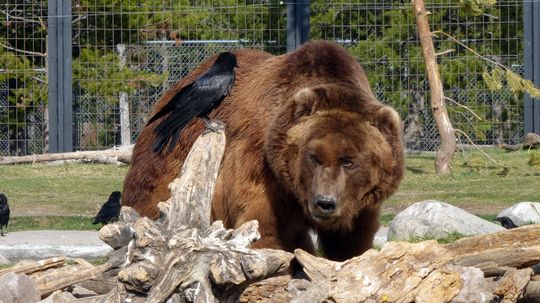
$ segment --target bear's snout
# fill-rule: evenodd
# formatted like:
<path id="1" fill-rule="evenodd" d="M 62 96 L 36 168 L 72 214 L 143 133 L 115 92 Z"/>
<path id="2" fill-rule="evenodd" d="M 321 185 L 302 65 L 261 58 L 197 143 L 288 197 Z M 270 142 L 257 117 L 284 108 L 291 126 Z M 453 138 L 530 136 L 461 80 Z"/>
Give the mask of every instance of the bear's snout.
<path id="1" fill-rule="evenodd" d="M 336 209 L 336 200 L 335 198 L 331 196 L 321 195 L 317 195 L 314 200 L 315 207 L 316 211 L 316 215 L 319 217 L 323 217 L 330 216 Z"/>

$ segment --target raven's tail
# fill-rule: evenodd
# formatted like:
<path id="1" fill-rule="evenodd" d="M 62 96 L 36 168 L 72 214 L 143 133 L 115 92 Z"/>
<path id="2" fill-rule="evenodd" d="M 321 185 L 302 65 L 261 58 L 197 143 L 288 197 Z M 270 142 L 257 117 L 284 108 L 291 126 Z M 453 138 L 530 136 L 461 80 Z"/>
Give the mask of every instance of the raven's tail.
<path id="1" fill-rule="evenodd" d="M 155 128 L 154 131 L 156 135 L 156 141 L 153 146 L 153 151 L 158 154 L 162 152 L 167 144 L 169 143 L 168 152 L 171 152 L 176 144 L 182 132 L 185 127 L 195 116 L 188 115 L 184 115 L 177 117 L 170 117 L 175 114 L 170 114 L 172 115 L 168 117 Z"/>

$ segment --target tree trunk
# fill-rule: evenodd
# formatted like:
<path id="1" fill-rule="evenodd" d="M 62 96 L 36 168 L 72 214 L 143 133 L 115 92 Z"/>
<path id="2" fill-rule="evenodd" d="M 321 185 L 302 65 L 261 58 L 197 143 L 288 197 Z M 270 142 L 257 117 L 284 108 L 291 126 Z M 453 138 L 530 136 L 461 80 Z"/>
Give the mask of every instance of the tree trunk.
<path id="1" fill-rule="evenodd" d="M 129 111 L 128 94 L 125 92 L 121 92 L 119 96 L 119 106 L 120 120 L 121 142 L 122 146 L 131 144 L 130 118 Z M 120 60 L 119 64 L 121 69 L 124 69 L 126 66 L 126 44 L 118 44 L 117 49 L 119 56 Z"/>
<path id="2" fill-rule="evenodd" d="M 449 174 L 452 168 L 451 164 L 456 148 L 456 136 L 447 112 L 444 96 L 443 88 L 435 53 L 431 33 L 423 0 L 413 0 L 412 3 L 417 25 L 418 32 L 420 39 L 430 87 L 431 97 L 431 105 L 433 114 L 437 127 L 440 136 L 441 144 L 438 150 L 435 165 L 437 174 Z"/>

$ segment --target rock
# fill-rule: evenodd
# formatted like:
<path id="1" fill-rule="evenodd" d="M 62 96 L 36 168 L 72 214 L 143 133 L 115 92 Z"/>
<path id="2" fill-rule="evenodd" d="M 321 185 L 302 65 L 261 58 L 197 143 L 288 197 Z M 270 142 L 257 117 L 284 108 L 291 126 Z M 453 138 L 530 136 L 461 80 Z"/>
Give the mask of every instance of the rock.
<path id="1" fill-rule="evenodd" d="M 76 284 L 71 287 L 71 291 L 72 295 L 76 298 L 82 298 L 95 296 L 98 294 L 97 293 L 91 290 L 85 288 L 77 284 Z"/>
<path id="2" fill-rule="evenodd" d="M 460 272 L 461 277 L 463 281 L 463 287 L 460 291 L 458 295 L 452 299 L 451 303 L 468 303 L 472 302 L 479 303 L 485 303 L 492 302 L 493 296 L 488 290 L 490 289 L 488 284 L 484 277 L 484 273 L 479 268 L 471 267 L 462 267 L 460 268 L 456 266 L 455 269 Z"/>
<path id="3" fill-rule="evenodd" d="M 513 205 L 509 208 L 502 210 L 497 216 L 497 220 L 501 222 L 501 223 L 505 220 L 509 220 L 516 226 L 522 226 L 530 224 L 540 224 L 540 203 L 536 202 L 521 202 Z"/>
<path id="4" fill-rule="evenodd" d="M 2 255 L 0 255 L 0 265 L 4 265 L 9 264 L 11 263 L 9 259 Z"/>
<path id="5" fill-rule="evenodd" d="M 535 133 L 529 133 L 525 136 L 523 144 L 524 148 L 532 148 L 535 146 L 540 145 L 540 135 L 539 135 Z"/>
<path id="6" fill-rule="evenodd" d="M 386 243 L 388 242 L 387 237 L 388 231 L 388 227 L 384 226 L 381 226 L 375 235 L 373 244 L 375 248 L 376 247 L 381 247 Z"/>
<path id="7" fill-rule="evenodd" d="M 78 299 L 74 297 L 71 293 L 67 292 L 55 292 L 46 298 L 46 299 L 39 301 L 39 303 L 48 303 L 67 302 L 72 302 Z"/>
<path id="8" fill-rule="evenodd" d="M 14 273 L 8 273 L 0 276 L 0 294 L 1 298 L 0 302 L 5 303 L 20 303 L 18 302 L 31 303 L 38 302 L 40 299 L 40 295 L 37 289 L 36 285 L 28 276 L 24 275 L 18 275 Z"/>
<path id="9" fill-rule="evenodd" d="M 459 233 L 465 235 L 478 235 L 491 233 L 500 231 L 505 229 L 499 225 L 489 222 L 451 205 L 447 203 L 434 200 L 425 200 L 427 201 L 418 202 L 410 206 L 398 214 L 389 225 L 388 240 L 395 240 L 408 241 L 415 238 L 440 238 L 445 237 L 453 233 Z"/>

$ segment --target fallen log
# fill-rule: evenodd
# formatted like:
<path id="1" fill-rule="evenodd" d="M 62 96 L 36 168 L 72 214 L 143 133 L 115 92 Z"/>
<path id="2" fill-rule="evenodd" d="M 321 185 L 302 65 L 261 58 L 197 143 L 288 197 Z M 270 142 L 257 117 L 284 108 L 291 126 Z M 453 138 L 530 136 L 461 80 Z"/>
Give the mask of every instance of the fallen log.
<path id="1" fill-rule="evenodd" d="M 0 157 L 0 165 L 5 165 L 29 163 L 49 162 L 56 161 L 64 161 L 79 160 L 84 162 L 88 162 L 108 164 L 125 164 L 130 163 L 133 145 L 98 151 L 81 151 L 61 153 L 45 154 L 22 156 L 6 156 Z"/>
<path id="2" fill-rule="evenodd" d="M 53 267 L 59 267 L 65 265 L 66 257 L 54 257 L 52 258 L 46 259 L 38 261 L 27 261 L 21 262 L 10 268 L 0 270 L 0 276 L 10 272 L 18 274 L 26 274 L 28 275 L 37 272 L 43 271 Z"/>
<path id="3" fill-rule="evenodd" d="M 540 135 L 539 135 L 535 133 L 528 133 L 525 137 L 523 143 L 515 144 L 499 144 L 498 147 L 501 148 L 505 149 L 507 151 L 515 151 L 525 149 L 535 149 L 540 147 Z"/>
<path id="4" fill-rule="evenodd" d="M 508 230 L 486 235 L 464 238 L 445 246 L 449 250 L 454 254 L 453 263 L 457 265 L 468 266 L 473 266 L 482 269 L 487 277 L 504 275 L 507 270 L 514 268 L 522 269 L 540 263 L 540 225 L 529 225 L 515 229 Z"/>
<path id="5" fill-rule="evenodd" d="M 36 281 L 37 287 L 42 297 L 52 293 L 57 290 L 60 290 L 66 287 L 82 281 L 97 277 L 102 273 L 111 268 L 109 263 L 108 265 L 107 263 L 96 267 L 75 272 L 71 273 L 68 275 L 62 272 L 52 272 L 49 276 L 45 277 Z"/>

